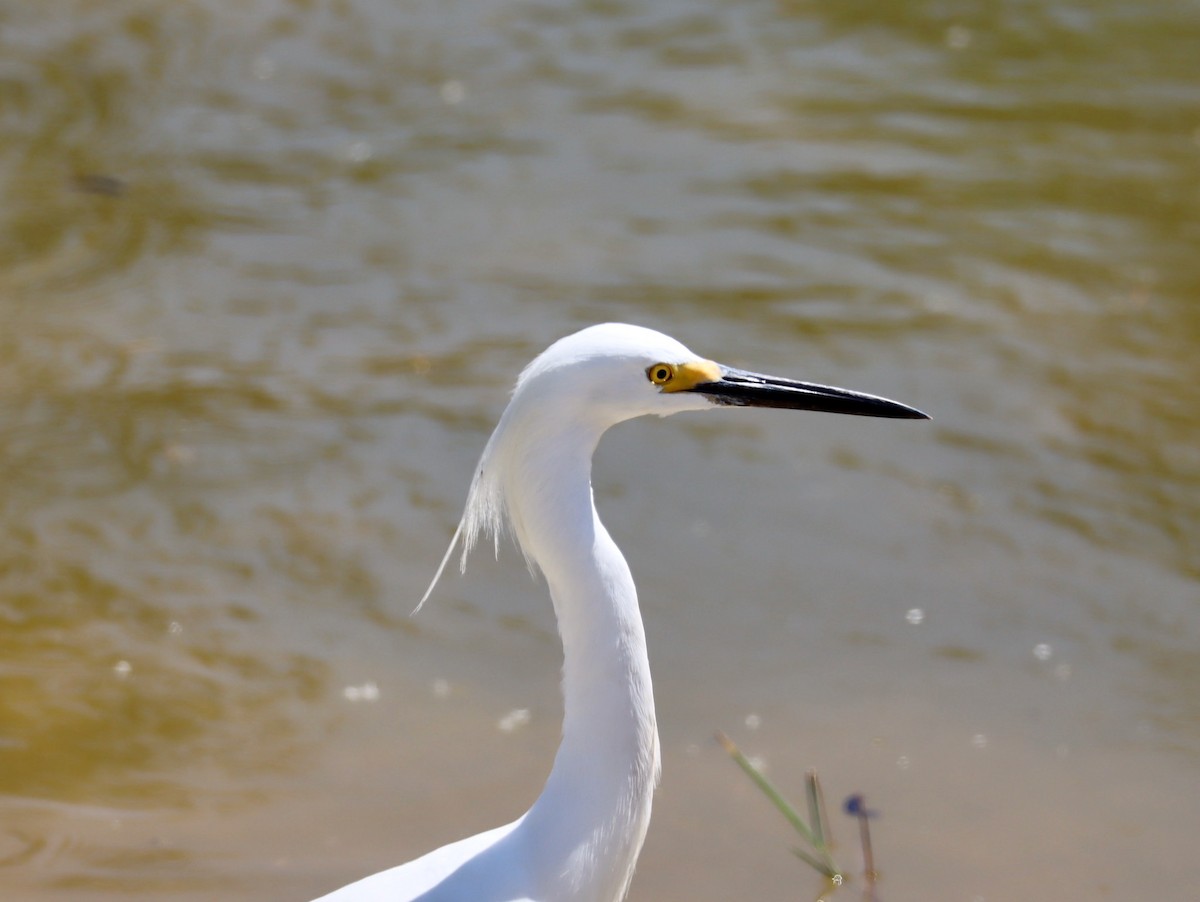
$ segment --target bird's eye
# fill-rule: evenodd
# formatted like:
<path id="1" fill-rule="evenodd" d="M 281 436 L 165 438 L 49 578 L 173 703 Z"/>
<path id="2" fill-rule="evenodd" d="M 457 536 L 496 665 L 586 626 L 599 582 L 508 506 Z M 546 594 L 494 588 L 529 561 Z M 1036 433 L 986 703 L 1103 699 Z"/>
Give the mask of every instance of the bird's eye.
<path id="1" fill-rule="evenodd" d="M 675 367 L 669 364 L 663 363 L 657 363 L 648 368 L 647 375 L 651 382 L 659 386 L 664 386 L 671 382 L 675 376 Z"/>

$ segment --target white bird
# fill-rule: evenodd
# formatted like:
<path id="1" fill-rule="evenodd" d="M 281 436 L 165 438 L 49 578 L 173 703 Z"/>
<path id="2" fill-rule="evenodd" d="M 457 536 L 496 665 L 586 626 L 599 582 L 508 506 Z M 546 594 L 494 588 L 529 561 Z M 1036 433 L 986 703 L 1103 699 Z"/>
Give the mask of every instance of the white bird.
<path id="1" fill-rule="evenodd" d="M 463 543 L 462 567 L 478 536 L 510 530 L 529 562 L 544 574 L 552 598 L 563 647 L 564 720 L 561 743 L 543 791 L 528 812 L 510 824 L 446 845 L 410 862 L 360 880 L 322 898 L 322 902 L 617 902 L 625 897 L 650 819 L 652 795 L 660 773 L 660 754 L 646 643 L 635 587 L 627 563 L 598 517 L 591 490 L 591 457 L 604 431 L 619 422 L 649 414 L 662 416 L 720 406 L 755 406 L 910 419 L 927 419 L 921 411 L 876 396 L 742 371 L 699 357 L 678 341 L 652 330 L 622 323 L 591 326 L 556 342 L 526 367 L 475 471 L 462 521 L 425 597 L 431 592 L 461 536 Z"/>

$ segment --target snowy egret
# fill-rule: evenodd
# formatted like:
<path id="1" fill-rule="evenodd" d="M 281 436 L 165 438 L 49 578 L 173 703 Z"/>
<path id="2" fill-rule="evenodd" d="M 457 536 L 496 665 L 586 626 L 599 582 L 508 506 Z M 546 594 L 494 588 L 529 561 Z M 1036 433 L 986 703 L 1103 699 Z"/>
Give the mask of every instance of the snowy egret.
<path id="1" fill-rule="evenodd" d="M 651 799 L 660 771 L 659 745 L 646 644 L 634 583 L 625 559 L 599 519 L 592 497 L 590 461 L 603 432 L 630 418 L 726 406 L 767 407 L 907 419 L 927 419 L 919 410 L 875 396 L 739 370 L 699 357 L 677 341 L 653 330 L 624 324 L 594 325 L 557 341 L 526 367 L 475 471 L 464 514 L 423 602 L 429 595 L 461 538 L 463 562 L 479 535 L 489 534 L 496 543 L 506 527 L 549 586 L 563 647 L 564 720 L 560 745 L 543 791 L 528 811 L 515 822 L 439 848 L 410 862 L 370 876 L 323 897 L 326 902 L 616 902 L 624 898 L 650 821 Z"/>

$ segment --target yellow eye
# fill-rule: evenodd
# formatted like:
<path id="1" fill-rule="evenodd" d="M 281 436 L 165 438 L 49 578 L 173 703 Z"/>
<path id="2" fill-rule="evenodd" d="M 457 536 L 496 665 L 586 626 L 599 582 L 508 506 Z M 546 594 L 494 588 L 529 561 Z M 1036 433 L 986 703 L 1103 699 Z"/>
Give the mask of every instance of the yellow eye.
<path id="1" fill-rule="evenodd" d="M 664 386 L 670 383 L 675 377 L 675 366 L 665 363 L 657 363 L 647 369 L 647 375 L 651 382 L 659 386 Z"/>

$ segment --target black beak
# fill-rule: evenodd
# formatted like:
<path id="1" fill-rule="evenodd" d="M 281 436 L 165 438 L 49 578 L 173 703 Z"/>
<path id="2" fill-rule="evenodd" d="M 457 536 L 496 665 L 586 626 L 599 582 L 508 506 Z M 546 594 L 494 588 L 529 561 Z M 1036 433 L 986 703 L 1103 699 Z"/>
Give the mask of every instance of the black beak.
<path id="1" fill-rule="evenodd" d="M 900 419 L 929 419 L 928 415 L 918 409 L 877 396 L 834 387 L 753 373 L 720 365 L 721 377 L 718 381 L 702 382 L 687 390 L 707 396 L 713 403 L 723 405 L 823 411 L 843 414 Z"/>

